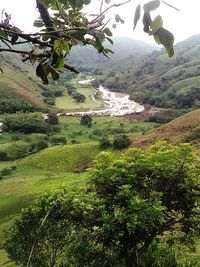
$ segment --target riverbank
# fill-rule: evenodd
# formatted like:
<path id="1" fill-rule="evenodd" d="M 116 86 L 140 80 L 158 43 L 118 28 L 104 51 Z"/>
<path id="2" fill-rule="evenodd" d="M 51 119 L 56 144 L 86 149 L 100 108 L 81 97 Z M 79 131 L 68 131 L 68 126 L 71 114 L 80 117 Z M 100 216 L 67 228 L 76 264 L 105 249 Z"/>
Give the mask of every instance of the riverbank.
<path id="1" fill-rule="evenodd" d="M 62 115 L 71 116 L 81 116 L 87 114 L 87 115 L 96 116 L 122 116 L 134 113 L 139 113 L 143 111 L 145 109 L 144 106 L 134 101 L 129 99 L 129 95 L 120 93 L 112 92 L 107 89 L 101 85 L 100 85 L 98 89 L 97 89 L 100 93 L 102 96 L 103 103 L 106 107 L 107 108 L 100 109 L 98 108 L 102 105 L 102 101 L 99 100 L 94 97 L 93 96 L 93 101 L 95 98 L 96 107 L 91 109 L 87 111 L 67 112 L 62 113 Z M 90 85 L 90 84 L 93 79 L 88 79 L 86 80 L 78 81 L 79 84 L 84 85 Z"/>

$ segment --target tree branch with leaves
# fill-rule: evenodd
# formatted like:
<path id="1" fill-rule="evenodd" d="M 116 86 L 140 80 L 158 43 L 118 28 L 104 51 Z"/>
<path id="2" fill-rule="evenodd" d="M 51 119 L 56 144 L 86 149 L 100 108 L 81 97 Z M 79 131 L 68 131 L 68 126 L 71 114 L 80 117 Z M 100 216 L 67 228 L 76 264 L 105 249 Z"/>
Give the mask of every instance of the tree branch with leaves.
<path id="1" fill-rule="evenodd" d="M 94 47 L 98 53 L 102 53 L 104 56 L 108 56 L 113 51 L 105 47 L 105 40 L 113 44 L 112 38 L 112 32 L 109 25 L 111 18 L 107 18 L 108 12 L 114 8 L 118 8 L 131 2 L 133 0 L 127 0 L 120 3 L 115 3 L 111 0 L 104 0 L 100 1 L 100 6 L 98 11 L 94 18 L 90 19 L 90 15 L 84 13 L 86 6 L 91 4 L 91 0 L 80 0 L 76 1 L 72 0 L 36 0 L 36 5 L 40 15 L 39 19 L 35 20 L 33 25 L 41 29 L 37 32 L 31 33 L 24 33 L 22 29 L 11 24 L 11 15 L 2 10 L 0 26 L 0 40 L 3 44 L 0 51 L 5 53 L 8 52 L 24 55 L 22 61 L 30 61 L 32 64 L 37 62 L 36 71 L 37 76 L 41 78 L 44 84 L 48 84 L 49 76 L 52 76 L 53 80 L 58 80 L 63 69 L 67 69 L 75 73 L 80 72 L 72 66 L 69 66 L 66 62 L 72 48 L 78 45 L 85 46 L 89 45 Z M 161 16 L 152 19 L 150 13 L 159 7 L 161 3 L 168 4 L 164 1 L 152 0 L 143 5 L 144 14 L 143 19 L 144 31 L 150 35 L 153 35 L 156 42 L 163 45 L 167 50 L 170 57 L 174 54 L 173 49 L 174 37 L 170 32 L 163 28 L 163 22 Z M 134 29 L 141 16 L 141 5 L 138 5 L 135 12 L 134 23 Z M 114 16 L 115 22 L 112 27 L 115 28 L 117 23 L 124 23 L 124 20 L 118 14 Z M 21 45 L 25 43 L 30 44 L 30 49 L 25 50 L 21 49 Z"/>

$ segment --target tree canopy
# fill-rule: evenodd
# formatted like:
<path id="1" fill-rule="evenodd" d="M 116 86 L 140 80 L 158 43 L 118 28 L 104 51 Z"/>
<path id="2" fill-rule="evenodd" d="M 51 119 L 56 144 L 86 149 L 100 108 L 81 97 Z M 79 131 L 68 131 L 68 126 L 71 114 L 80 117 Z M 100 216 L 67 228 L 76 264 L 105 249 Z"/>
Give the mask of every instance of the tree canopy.
<path id="1" fill-rule="evenodd" d="M 96 267 L 107 266 L 145 267 L 149 266 L 153 267 L 162 265 L 143 265 L 143 258 L 155 240 L 162 240 L 162 236 L 168 232 L 177 232 L 184 241 L 192 233 L 199 234 L 199 218 L 200 214 L 199 205 L 199 191 L 200 163 L 191 146 L 184 144 L 173 146 L 165 142 L 153 145 L 146 151 L 138 149 L 131 149 L 123 155 L 117 156 L 107 152 L 101 153 L 95 161 L 87 189 L 81 189 L 81 191 L 71 192 L 64 191 L 54 194 L 47 194 L 33 207 L 23 211 L 22 215 L 17 219 L 14 225 L 7 235 L 7 240 L 4 247 L 12 260 L 23 266 L 92 266 Z M 196 265 L 179 265 L 172 264 L 163 266 L 192 266 Z"/>
<path id="2" fill-rule="evenodd" d="M 113 8 L 118 8 L 123 5 L 127 4 L 133 0 L 122 1 L 121 3 L 115 3 L 111 0 L 104 0 L 100 1 L 100 7 L 97 6 L 96 13 L 91 16 L 87 15 L 84 11 L 84 7 L 91 4 L 91 0 L 36 0 L 36 5 L 40 15 L 34 22 L 34 26 L 39 28 L 39 31 L 34 33 L 24 33 L 23 30 L 18 28 L 11 23 L 11 15 L 3 11 L 0 23 L 0 40 L 4 45 L 0 48 L 0 52 L 8 52 L 21 54 L 23 62 L 29 61 L 33 63 L 37 62 L 36 71 L 37 76 L 41 78 L 44 84 L 48 84 L 48 77 L 51 76 L 53 80 L 58 80 L 62 69 L 67 69 L 78 74 L 78 71 L 73 66 L 69 66 L 66 62 L 71 49 L 77 45 L 90 45 L 94 47 L 98 53 L 108 56 L 113 51 L 105 47 L 106 40 L 112 44 L 112 32 L 110 28 L 110 18 L 107 18 L 108 11 Z M 143 5 L 143 30 L 150 35 L 153 35 L 156 42 L 164 46 L 171 57 L 174 53 L 173 48 L 174 39 L 173 34 L 163 27 L 163 21 L 161 15 L 151 18 L 151 12 L 155 10 L 162 4 L 168 4 L 162 0 L 152 0 Z M 141 16 L 141 6 L 139 3 L 135 12 L 133 28 L 135 28 Z M 118 23 L 122 23 L 126 22 L 118 14 L 114 16 L 114 22 L 112 26 L 114 29 Z M 24 51 L 23 46 L 24 43 L 31 44 L 30 49 Z"/>

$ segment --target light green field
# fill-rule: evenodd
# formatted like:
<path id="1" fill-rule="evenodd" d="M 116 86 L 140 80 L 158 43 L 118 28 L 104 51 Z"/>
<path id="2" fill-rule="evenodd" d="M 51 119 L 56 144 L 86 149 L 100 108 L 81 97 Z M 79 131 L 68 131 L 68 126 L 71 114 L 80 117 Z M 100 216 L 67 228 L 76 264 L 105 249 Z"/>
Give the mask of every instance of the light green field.
<path id="1" fill-rule="evenodd" d="M 78 142 L 83 143 L 98 142 L 104 135 L 111 139 L 116 135 L 121 134 L 128 134 L 131 138 L 132 133 L 139 132 L 143 132 L 159 126 L 160 124 L 156 123 L 146 122 L 138 122 L 123 118 L 119 117 L 112 117 L 109 116 L 105 117 L 93 117 L 92 127 L 88 127 L 80 124 L 80 117 L 60 117 L 61 131 L 62 132 L 57 135 L 61 135 L 66 137 L 68 144 L 73 140 L 77 140 Z"/>
<path id="2" fill-rule="evenodd" d="M 78 103 L 70 96 L 66 93 L 64 96 L 56 98 L 56 107 L 59 109 L 65 110 L 70 112 L 71 111 L 86 111 L 96 107 L 97 105 L 97 104 L 92 98 L 94 95 L 96 91 L 96 90 L 92 88 L 82 87 L 78 86 L 80 85 L 76 85 L 77 91 L 78 92 L 84 94 L 86 98 L 86 101 L 82 103 Z"/>

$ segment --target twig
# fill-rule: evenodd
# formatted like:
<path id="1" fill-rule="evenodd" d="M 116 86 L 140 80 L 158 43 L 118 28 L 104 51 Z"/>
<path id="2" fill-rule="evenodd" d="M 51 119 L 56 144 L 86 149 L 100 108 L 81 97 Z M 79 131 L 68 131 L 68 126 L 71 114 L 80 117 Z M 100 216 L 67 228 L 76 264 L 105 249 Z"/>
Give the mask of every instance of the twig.
<path id="1" fill-rule="evenodd" d="M 92 24 L 94 23 L 106 13 L 111 9 L 114 7 L 119 7 L 128 3 L 132 1 L 130 0 L 128 0 L 124 2 L 118 4 L 116 3 L 112 5 L 107 8 L 93 20 L 89 23 Z"/>
<path id="2" fill-rule="evenodd" d="M 100 9 L 100 13 L 102 13 L 103 5 L 104 0 L 101 1 Z"/>

